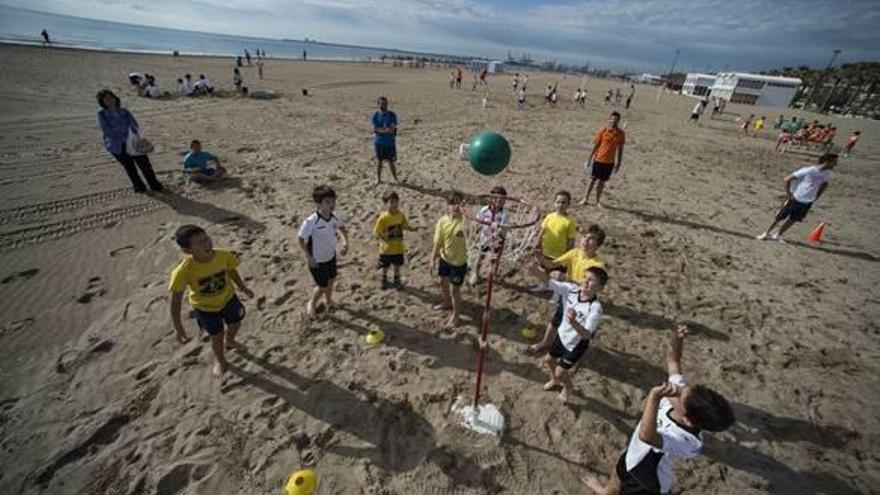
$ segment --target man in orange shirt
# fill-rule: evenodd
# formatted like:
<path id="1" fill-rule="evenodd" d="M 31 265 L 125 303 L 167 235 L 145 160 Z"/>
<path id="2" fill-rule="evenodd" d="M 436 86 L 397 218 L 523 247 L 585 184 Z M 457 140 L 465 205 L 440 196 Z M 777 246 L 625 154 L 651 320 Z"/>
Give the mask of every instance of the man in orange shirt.
<path id="1" fill-rule="evenodd" d="M 590 170 L 591 179 L 584 198 L 579 204 L 586 205 L 590 194 L 597 180 L 599 181 L 596 191 L 596 197 L 597 205 L 601 207 L 600 199 L 606 181 L 610 179 L 612 173 L 617 173 L 621 165 L 625 141 L 625 132 L 617 126 L 621 117 L 619 112 L 615 111 L 611 113 L 608 125 L 597 132 L 594 137 L 594 147 L 587 162 Z"/>

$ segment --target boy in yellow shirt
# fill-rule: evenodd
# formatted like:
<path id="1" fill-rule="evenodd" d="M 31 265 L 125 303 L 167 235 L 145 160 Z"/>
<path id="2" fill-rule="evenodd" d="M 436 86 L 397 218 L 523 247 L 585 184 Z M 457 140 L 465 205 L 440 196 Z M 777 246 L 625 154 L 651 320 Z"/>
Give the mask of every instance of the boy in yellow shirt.
<path id="1" fill-rule="evenodd" d="M 381 289 L 386 289 L 390 288 L 387 278 L 388 267 L 393 265 L 393 287 L 397 289 L 401 288 L 400 268 L 405 262 L 404 230 L 413 230 L 403 212 L 399 210 L 399 195 L 393 191 L 389 191 L 382 197 L 386 210 L 381 213 L 377 219 L 373 229 L 373 235 L 379 239 L 379 256 L 378 267 L 381 272 Z"/>
<path id="2" fill-rule="evenodd" d="M 569 216 L 567 212 L 571 202 L 571 195 L 568 191 L 562 190 L 555 194 L 555 211 L 547 215 L 542 221 L 535 250 L 540 264 L 542 260 L 551 261 L 560 257 L 573 248 L 577 235 L 577 228 L 575 219 Z M 550 290 L 548 284 L 549 274 L 557 270 L 561 271 L 563 267 L 555 267 L 544 271 L 541 282 L 532 289 L 533 292 L 542 292 Z"/>
<path id="3" fill-rule="evenodd" d="M 592 224 L 581 237 L 579 246 L 566 252 L 561 256 L 551 261 L 542 259 L 542 266 L 546 269 L 552 269 L 565 268 L 565 279 L 576 284 L 581 284 L 586 276 L 587 270 L 592 266 L 604 268 L 605 264 L 598 252 L 599 247 L 603 244 L 606 236 L 605 231 L 598 225 Z M 550 345 L 554 332 L 562 320 L 564 308 L 562 301 L 557 299 L 555 312 L 552 320 L 545 329 L 544 339 L 530 348 L 537 352 L 545 349 Z"/>
<path id="4" fill-rule="evenodd" d="M 245 294 L 252 298 L 254 294 L 245 284 L 237 272 L 239 260 L 232 252 L 213 248 L 212 240 L 203 229 L 195 225 L 184 225 L 177 230 L 174 237 L 177 243 L 187 255 L 171 273 L 169 289 L 172 293 L 170 308 L 172 321 L 179 343 L 189 342 L 180 317 L 181 303 L 184 293 L 188 288 L 188 299 L 193 308 L 199 327 L 211 336 L 212 347 L 216 360 L 213 370 L 214 375 L 221 375 L 225 369 L 226 363 L 224 355 L 225 347 L 232 347 L 236 345 L 235 336 L 246 313 L 243 305 L 236 295 L 233 283 Z"/>
<path id="5" fill-rule="evenodd" d="M 437 273 L 441 280 L 441 288 L 442 304 L 435 307 L 436 309 L 453 310 L 445 326 L 454 327 L 459 325 L 460 309 L 461 303 L 460 290 L 467 273 L 467 242 L 461 207 L 463 196 L 460 192 L 453 191 L 447 200 L 447 213 L 438 220 L 435 228 L 431 258 L 431 273 Z"/>

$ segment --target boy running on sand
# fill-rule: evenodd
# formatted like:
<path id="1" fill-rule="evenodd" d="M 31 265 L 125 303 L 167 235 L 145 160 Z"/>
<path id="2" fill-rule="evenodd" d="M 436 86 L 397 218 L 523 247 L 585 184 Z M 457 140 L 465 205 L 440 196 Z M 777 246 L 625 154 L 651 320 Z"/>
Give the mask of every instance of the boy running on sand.
<path id="1" fill-rule="evenodd" d="M 567 213 L 571 202 L 571 194 L 564 189 L 555 194 L 555 211 L 546 215 L 541 224 L 535 249 L 535 253 L 540 263 L 552 261 L 562 256 L 573 248 L 577 235 L 577 227 L 576 220 Z M 541 292 L 550 290 L 548 285 L 549 275 L 553 271 L 561 271 L 565 269 L 561 266 L 557 266 L 545 271 L 541 282 L 532 289 L 533 292 Z"/>
<path id="2" fill-rule="evenodd" d="M 396 173 L 396 142 L 397 126 L 398 122 L 396 114 L 388 109 L 388 99 L 381 95 L 378 99 L 378 105 L 379 109 L 373 114 L 372 121 L 374 133 L 374 146 L 377 163 L 377 185 L 382 183 L 382 172 L 383 162 L 387 161 L 394 180 L 399 183 L 400 182 Z"/>
<path id="3" fill-rule="evenodd" d="M 699 456 L 704 440 L 703 431 L 718 432 L 727 430 L 736 420 L 729 402 L 720 394 L 702 384 L 687 385 L 682 374 L 681 361 L 683 342 L 689 330 L 680 324 L 674 331 L 667 352 L 667 364 L 668 378 L 666 382 L 651 389 L 645 402 L 643 413 L 626 450 L 612 467 L 608 482 L 604 485 L 591 475 L 581 479 L 596 495 L 648 495 L 669 493 L 674 481 L 674 464 L 677 459 L 691 459 Z"/>
<path id="4" fill-rule="evenodd" d="M 386 209 L 378 217 L 373 229 L 373 235 L 379 239 L 379 256 L 378 267 L 381 272 L 381 288 L 386 289 L 390 288 L 387 278 L 388 267 L 393 265 L 393 287 L 398 289 L 402 287 L 400 275 L 400 268 L 404 265 L 405 257 L 404 230 L 413 230 L 403 212 L 399 210 L 399 195 L 392 191 L 383 195 L 382 199 Z"/>
<path id="5" fill-rule="evenodd" d="M 569 371 L 580 359 L 586 351 L 593 336 L 597 332 L 602 313 L 602 305 L 596 298 L 607 282 L 609 275 L 601 268 L 594 266 L 589 268 L 580 287 L 574 284 L 552 280 L 550 284 L 557 296 L 564 300 L 564 317 L 543 361 L 550 371 L 550 379 L 543 387 L 547 392 L 561 385 L 563 389 L 558 396 L 559 402 L 565 406 L 574 388 Z"/>
<path id="6" fill-rule="evenodd" d="M 461 207 L 464 197 L 459 191 L 452 191 L 447 200 L 447 213 L 438 220 L 435 227 L 430 265 L 431 274 L 437 273 L 441 280 L 441 291 L 442 303 L 434 308 L 453 311 L 446 323 L 446 327 L 457 327 L 460 323 L 460 311 L 461 303 L 460 290 L 467 273 L 467 241 L 465 232 Z"/>
<path id="7" fill-rule="evenodd" d="M 193 225 L 184 225 L 175 231 L 174 240 L 187 256 L 175 267 L 170 276 L 169 289 L 172 293 L 170 312 L 177 339 L 181 344 L 189 341 L 181 320 L 181 304 L 184 292 L 188 290 L 188 299 L 193 308 L 199 327 L 211 336 L 212 349 L 215 357 L 214 374 L 220 376 L 226 368 L 225 348 L 236 347 L 235 337 L 247 312 L 235 292 L 235 286 L 252 299 L 255 295 L 246 285 L 237 272 L 240 261 L 231 251 L 214 249 L 210 236 L 200 227 Z"/>
<path id="8" fill-rule="evenodd" d="M 818 160 L 819 166 L 805 166 L 785 178 L 784 183 L 786 198 L 776 215 L 773 221 L 766 231 L 757 237 L 758 241 L 768 239 L 785 242 L 782 236 L 794 223 L 801 221 L 805 218 L 811 207 L 821 196 L 825 191 L 830 180 L 830 171 L 837 163 L 838 155 L 831 153 L 826 153 Z M 771 235 L 771 231 L 783 220 L 785 221 L 776 234 Z"/>
<path id="9" fill-rule="evenodd" d="M 847 158 L 858 141 L 860 137 L 861 131 L 857 130 L 843 143 L 843 156 Z"/>
<path id="10" fill-rule="evenodd" d="M 606 234 L 600 226 L 594 224 L 589 227 L 581 237 L 579 246 L 566 252 L 561 256 L 553 260 L 539 259 L 542 267 L 546 270 L 554 271 L 565 270 L 565 279 L 576 284 L 581 284 L 589 268 L 594 266 L 604 268 L 605 264 L 597 251 L 604 242 Z M 564 308 L 562 299 L 556 298 L 556 304 L 553 318 L 546 326 L 542 340 L 529 348 L 533 351 L 538 352 L 550 345 L 553 333 L 558 327 L 562 321 Z"/>
<path id="11" fill-rule="evenodd" d="M 740 127 L 740 130 L 742 130 L 744 134 L 748 136 L 750 127 L 755 116 L 754 114 L 750 114 L 747 118 L 743 119 L 742 123 Z"/>
<path id="12" fill-rule="evenodd" d="M 312 195 L 317 210 L 303 221 L 298 232 L 298 243 L 301 251 L 305 254 L 310 272 L 316 285 L 306 307 L 307 317 L 312 318 L 316 317 L 318 303 L 322 296 L 326 299 L 326 310 L 330 311 L 335 307 L 332 299 L 335 280 L 337 276 L 337 235 L 341 238 L 342 244 L 339 248 L 339 255 L 346 256 L 349 243 L 347 231 L 341 220 L 333 213 L 336 205 L 336 192 L 328 186 L 320 185 L 314 188 Z"/>
<path id="13" fill-rule="evenodd" d="M 596 204 L 601 207 L 601 195 L 605 185 L 613 173 L 617 173 L 621 166 L 625 140 L 625 132 L 618 127 L 621 116 L 619 112 L 614 111 L 610 114 L 608 125 L 600 129 L 594 136 L 594 146 L 587 163 L 591 163 L 591 178 L 585 195 L 580 204 L 586 206 L 590 194 L 596 182 L 599 181 L 596 191 Z"/>

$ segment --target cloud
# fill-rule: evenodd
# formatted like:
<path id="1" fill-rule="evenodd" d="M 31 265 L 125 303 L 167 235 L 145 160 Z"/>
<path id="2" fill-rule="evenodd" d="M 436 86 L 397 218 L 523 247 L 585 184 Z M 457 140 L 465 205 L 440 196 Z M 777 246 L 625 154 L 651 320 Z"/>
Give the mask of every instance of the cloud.
<path id="1" fill-rule="evenodd" d="M 273 38 L 312 38 L 335 42 L 444 53 L 482 55 L 498 58 L 506 56 L 507 51 L 530 53 L 536 58 L 579 64 L 589 60 L 593 66 L 666 71 L 677 47 L 682 52 L 679 68 L 701 67 L 755 69 L 806 64 L 816 66 L 825 64 L 832 48 L 842 48 L 841 61 L 878 60 L 876 46 L 880 46 L 880 3 L 875 0 L 842 0 L 834 2 L 815 0 L 705 0 L 697 3 L 672 0 L 556 0 L 539 4 L 493 0 L 232 0 L 42 0 L 23 2 L 0 0 L 8 4 L 52 12 L 147 25 Z"/>

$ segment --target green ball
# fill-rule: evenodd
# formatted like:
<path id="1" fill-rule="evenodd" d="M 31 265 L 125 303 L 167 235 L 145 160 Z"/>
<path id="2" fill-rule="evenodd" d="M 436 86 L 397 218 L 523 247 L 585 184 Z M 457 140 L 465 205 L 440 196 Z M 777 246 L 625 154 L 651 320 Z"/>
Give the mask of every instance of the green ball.
<path id="1" fill-rule="evenodd" d="M 474 170 L 483 175 L 495 175 L 504 170 L 510 161 L 511 153 L 511 149 L 509 143 L 502 135 L 492 132 L 484 132 L 474 137 L 470 143 L 468 153 L 468 161 Z"/>

